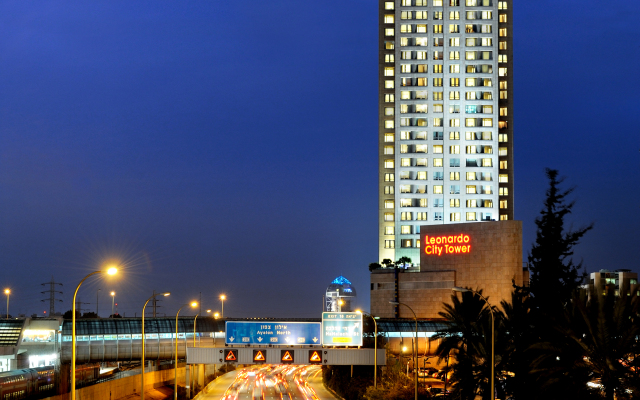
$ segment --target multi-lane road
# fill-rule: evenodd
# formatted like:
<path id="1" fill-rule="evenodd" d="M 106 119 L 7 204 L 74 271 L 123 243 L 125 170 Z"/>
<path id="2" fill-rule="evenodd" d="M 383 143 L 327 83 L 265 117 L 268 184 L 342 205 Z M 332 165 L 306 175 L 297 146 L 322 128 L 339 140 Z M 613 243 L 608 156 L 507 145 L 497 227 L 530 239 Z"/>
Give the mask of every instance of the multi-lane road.
<path id="1" fill-rule="evenodd" d="M 296 366 L 266 365 L 242 369 L 227 374 L 210 383 L 198 398 L 202 400 L 314 400 L 336 399 L 333 395 L 325 389 L 322 383 L 321 371 L 319 366 Z"/>

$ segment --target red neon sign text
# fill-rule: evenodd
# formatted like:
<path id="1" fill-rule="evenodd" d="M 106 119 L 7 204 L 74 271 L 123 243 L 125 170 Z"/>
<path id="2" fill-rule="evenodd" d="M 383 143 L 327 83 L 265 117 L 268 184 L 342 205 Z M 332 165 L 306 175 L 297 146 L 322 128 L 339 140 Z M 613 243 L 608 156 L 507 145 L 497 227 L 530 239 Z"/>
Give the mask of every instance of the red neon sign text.
<path id="1" fill-rule="evenodd" d="M 424 243 L 425 253 L 428 255 L 435 255 L 440 256 L 443 254 L 455 254 L 470 253 L 471 249 L 470 240 L 470 235 L 461 234 L 459 235 L 455 235 L 431 237 L 425 235 Z"/>

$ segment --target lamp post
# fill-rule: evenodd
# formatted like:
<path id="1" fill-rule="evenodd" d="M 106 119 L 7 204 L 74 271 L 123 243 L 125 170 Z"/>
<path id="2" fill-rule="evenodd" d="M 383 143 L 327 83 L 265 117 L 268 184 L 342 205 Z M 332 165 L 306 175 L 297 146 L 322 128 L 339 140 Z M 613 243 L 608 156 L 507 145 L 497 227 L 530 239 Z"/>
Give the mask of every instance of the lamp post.
<path id="1" fill-rule="evenodd" d="M 71 400 L 76 400 L 76 379 L 75 375 L 76 355 L 76 299 L 77 293 L 82 283 L 88 278 L 93 275 L 102 273 L 106 273 L 109 275 L 115 275 L 117 272 L 117 267 L 112 266 L 107 269 L 93 272 L 83 278 L 77 286 L 74 293 L 72 307 L 72 348 L 71 371 Z"/>
<path id="2" fill-rule="evenodd" d="M 196 347 L 196 323 L 197 317 L 201 314 L 199 313 L 195 315 L 194 322 L 194 328 L 193 343 L 193 347 Z M 206 310 L 207 313 L 209 313 L 212 311 L 210 310 Z"/>
<path id="3" fill-rule="evenodd" d="M 194 308 L 198 306 L 198 302 L 192 302 L 192 303 L 181 306 L 176 314 L 176 325 L 175 348 L 175 352 L 174 387 L 174 400 L 177 400 L 177 376 L 178 354 L 178 317 L 181 310 L 186 306 L 190 306 Z M 186 346 L 185 349 L 186 351 Z M 76 399 L 71 399 L 74 400 Z"/>
<path id="4" fill-rule="evenodd" d="M 491 318 L 492 323 L 491 332 L 492 330 L 491 347 L 491 399 L 495 399 L 494 382 L 494 360 L 495 356 L 494 347 L 495 338 L 494 321 L 494 312 L 493 308 L 486 298 L 478 292 L 471 289 L 464 288 L 458 287 L 453 287 L 452 290 L 454 292 L 459 292 L 463 293 L 467 292 L 471 292 L 477 295 L 482 298 L 489 308 L 491 314 L 492 320 Z"/>
<path id="5" fill-rule="evenodd" d="M 374 323 L 375 330 L 374 343 L 374 388 L 377 388 L 377 325 L 376 318 L 372 315 L 368 313 L 358 310 L 356 310 L 356 312 L 361 313 L 370 317 L 371 317 Z"/>
<path id="6" fill-rule="evenodd" d="M 224 300 L 226 300 L 226 295 L 222 294 L 221 296 L 220 294 L 221 306 L 221 318 L 224 318 Z"/>
<path id="7" fill-rule="evenodd" d="M 10 293 L 11 293 L 10 289 L 5 289 L 4 293 L 6 294 L 7 298 L 7 319 L 9 319 L 9 301 Z"/>
<path id="8" fill-rule="evenodd" d="M 145 301 L 142 311 L 142 340 L 141 363 L 141 400 L 144 400 L 144 387 L 145 365 L 145 308 L 149 301 L 160 295 L 166 296 L 165 297 L 170 295 L 170 292 L 165 292 L 163 293 L 155 293 Z M 111 292 L 113 297 L 115 292 Z"/>
<path id="9" fill-rule="evenodd" d="M 102 289 L 97 289 L 97 293 L 96 310 L 96 318 L 98 318 L 99 308 L 99 293 L 101 290 Z"/>
<path id="10" fill-rule="evenodd" d="M 411 307 L 404 303 L 393 301 L 389 301 L 390 304 L 397 305 L 403 305 L 407 307 L 413 313 L 415 322 L 415 343 L 414 347 L 415 347 L 414 351 L 415 355 L 414 363 L 415 385 L 415 400 L 419 399 L 418 398 L 418 384 L 417 361 L 417 356 L 418 330 L 417 317 L 415 313 Z"/>
<path id="11" fill-rule="evenodd" d="M 115 292 L 113 291 L 111 291 L 110 294 L 112 298 L 112 311 L 111 316 L 113 319 L 114 315 L 114 311 L 115 297 Z"/>

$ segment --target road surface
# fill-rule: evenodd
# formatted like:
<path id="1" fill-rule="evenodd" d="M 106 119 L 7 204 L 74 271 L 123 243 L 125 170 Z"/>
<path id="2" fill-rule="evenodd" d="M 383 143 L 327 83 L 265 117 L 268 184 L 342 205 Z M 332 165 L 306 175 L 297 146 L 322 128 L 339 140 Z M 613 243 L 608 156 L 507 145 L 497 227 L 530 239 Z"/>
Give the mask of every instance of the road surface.
<path id="1" fill-rule="evenodd" d="M 209 384 L 197 399 L 200 400 L 319 400 L 336 399 L 324 387 L 322 383 L 322 374 L 319 366 L 299 366 L 265 365 L 241 369 L 224 375 Z"/>

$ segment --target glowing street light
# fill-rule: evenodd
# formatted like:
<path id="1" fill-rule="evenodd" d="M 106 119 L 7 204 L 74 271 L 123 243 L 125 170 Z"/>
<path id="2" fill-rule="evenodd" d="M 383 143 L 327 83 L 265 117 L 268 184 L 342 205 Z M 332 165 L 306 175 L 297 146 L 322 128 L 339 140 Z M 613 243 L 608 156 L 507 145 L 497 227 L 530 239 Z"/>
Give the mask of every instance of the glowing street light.
<path id="1" fill-rule="evenodd" d="M 150 297 L 148 298 L 143 307 L 142 312 L 142 342 L 141 373 L 142 371 L 141 378 L 141 400 L 144 400 L 144 387 L 145 365 L 145 308 L 149 301 L 156 297 L 160 295 L 165 296 L 165 297 L 170 295 L 170 292 L 166 292 L 162 293 L 155 293 Z M 116 293 L 111 292 L 113 297 Z"/>
<path id="2" fill-rule="evenodd" d="M 221 317 L 224 318 L 223 316 L 224 314 L 224 300 L 226 300 L 226 295 L 222 294 L 221 296 L 220 294 L 221 306 Z"/>
<path id="3" fill-rule="evenodd" d="M 374 323 L 375 328 L 374 343 L 374 388 L 377 388 L 377 326 L 376 317 L 368 313 L 364 312 L 360 310 L 356 310 L 356 312 L 371 317 Z"/>
<path id="4" fill-rule="evenodd" d="M 473 293 L 477 295 L 484 300 L 488 307 L 491 312 L 492 322 L 492 331 L 491 354 L 491 399 L 495 398 L 494 383 L 494 354 L 495 356 L 494 349 L 495 336 L 494 323 L 494 312 L 493 308 L 486 298 L 478 292 L 471 289 L 458 287 L 453 287 L 452 290 L 454 292 L 458 292 L 462 293 L 469 292 Z"/>
<path id="5" fill-rule="evenodd" d="M 7 319 L 9 319 L 9 301 L 10 293 L 11 293 L 10 289 L 5 289 L 4 292 L 6 294 L 7 298 Z"/>
<path id="6" fill-rule="evenodd" d="M 71 400 L 76 400 L 76 378 L 75 374 L 76 356 L 76 297 L 79 289 L 81 285 L 85 280 L 91 276 L 96 274 L 105 273 L 108 275 L 114 275 L 117 273 L 117 269 L 114 265 L 107 268 L 108 269 L 93 272 L 83 278 L 77 286 L 74 293 L 72 307 L 72 348 L 71 371 Z"/>
<path id="7" fill-rule="evenodd" d="M 213 314 L 213 316 L 216 320 L 217 319 L 220 317 L 220 313 L 216 312 Z"/>
<path id="8" fill-rule="evenodd" d="M 115 298 L 115 294 L 117 294 L 113 291 L 111 291 L 110 294 L 112 298 L 112 311 L 111 316 L 113 319 L 114 315 L 114 310 Z"/>
<path id="9" fill-rule="evenodd" d="M 195 341 L 196 335 L 196 323 L 197 317 L 201 314 L 199 313 L 195 315 L 194 322 L 194 328 L 193 343 L 193 347 L 196 347 L 196 339 Z M 207 313 L 209 313 L 212 311 L 210 310 L 206 310 Z"/>
<path id="10" fill-rule="evenodd" d="M 197 307 L 199 303 L 195 302 L 195 301 L 189 304 L 185 304 L 180 307 L 176 315 L 176 325 L 175 348 L 175 352 L 174 387 L 174 400 L 177 400 L 177 377 L 178 355 L 178 316 L 183 307 L 190 306 L 193 308 Z M 185 348 L 185 354 L 186 352 L 186 346 Z M 74 400 L 76 399 L 71 399 Z"/>

